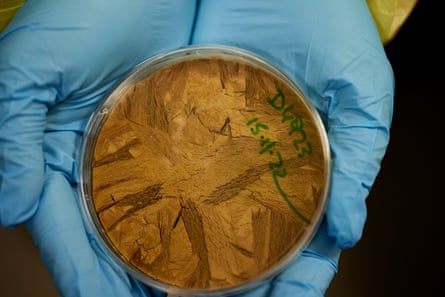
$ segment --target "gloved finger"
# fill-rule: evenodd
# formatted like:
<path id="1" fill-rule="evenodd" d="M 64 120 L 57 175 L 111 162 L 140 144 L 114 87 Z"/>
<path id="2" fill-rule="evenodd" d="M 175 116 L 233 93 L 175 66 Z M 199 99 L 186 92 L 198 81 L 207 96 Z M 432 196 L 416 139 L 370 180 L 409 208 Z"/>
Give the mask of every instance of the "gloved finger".
<path id="1" fill-rule="evenodd" d="M 49 172 L 46 176 L 40 204 L 36 214 L 25 224 L 39 250 L 42 260 L 49 271 L 59 292 L 64 296 L 146 296 L 145 288 L 131 278 L 119 268 L 100 254 L 94 252 L 84 228 L 75 195 L 75 190 L 61 173 Z"/>
<path id="2" fill-rule="evenodd" d="M 327 219 L 329 234 L 335 238 L 339 247 L 348 248 L 355 244 L 361 237 L 366 215 L 366 207 L 365 200 L 376 177 L 389 140 L 389 128 L 391 123 L 394 88 L 393 74 L 371 16 L 365 2 L 349 0 L 332 1 L 318 0 L 314 1 L 294 0 L 280 1 L 279 5 L 272 1 L 240 1 L 232 2 L 211 0 L 200 3 L 192 42 L 197 44 L 202 43 L 228 44 L 247 49 L 265 57 L 282 69 L 295 81 L 299 84 L 312 101 L 322 117 L 327 130 L 332 152 L 332 184 L 329 195 L 329 204 L 327 208 Z"/>
<path id="3" fill-rule="evenodd" d="M 270 282 L 266 282 L 257 288 L 247 293 L 240 295 L 240 297 L 278 297 L 287 296 L 291 291 L 293 296 L 323 297 L 328 287 L 338 270 L 338 263 L 341 251 L 336 245 L 334 238 L 328 236 L 325 222 L 323 222 L 314 238 L 310 244 L 294 261 L 290 266 Z"/>
<path id="4" fill-rule="evenodd" d="M 95 238 L 95 234 L 88 225 L 82 225 L 82 220 L 77 218 L 80 213 L 80 201 L 76 186 L 77 181 L 71 178 L 77 173 L 76 161 L 81 140 L 79 133 L 68 131 L 55 131 L 45 133 L 43 146 L 45 153 L 44 157 L 47 170 L 52 172 L 44 186 L 44 193 L 50 192 L 50 187 L 54 188 L 53 193 L 43 196 L 49 198 L 44 202 L 40 202 L 37 214 L 26 224 L 41 252 L 41 256 L 54 279 L 55 283 L 63 293 L 72 291 L 73 288 L 80 288 L 84 290 L 89 290 L 89 286 L 100 273 L 108 274 L 111 268 L 119 272 L 119 277 L 124 277 L 130 284 L 154 297 L 166 295 L 154 289 L 142 286 L 124 273 L 117 267 L 115 263 L 105 252 Z M 53 242 L 39 238 L 54 224 L 48 218 L 50 211 L 69 214 L 76 219 L 64 220 L 68 233 L 76 231 L 77 235 L 73 237 L 67 234 L 69 240 L 74 240 L 82 242 L 75 237 L 86 237 L 90 243 L 84 242 L 84 249 L 87 250 L 90 258 L 97 257 L 103 265 L 98 265 L 97 270 L 88 271 L 81 262 L 73 261 L 79 257 L 83 257 L 82 251 L 72 248 L 63 233 L 52 232 Z M 64 278 L 58 277 L 60 270 L 65 270 L 61 265 L 68 266 L 68 270 L 74 270 L 76 273 L 66 274 Z M 66 258 L 73 260 L 65 262 L 64 258 L 58 257 L 59 253 L 70 255 Z M 75 279 L 79 269 L 86 279 Z M 56 196 L 64 195 L 70 202 L 65 202 Z M 57 244 L 57 240 L 66 243 L 65 245 Z M 55 255 L 56 260 L 52 260 L 51 255 Z M 105 270 L 100 271 L 105 264 Z M 74 195 L 68 195 L 72 191 Z M 39 214 L 45 211 L 49 213 Z M 138 292 L 137 296 L 142 295 Z"/>
<path id="5" fill-rule="evenodd" d="M 188 1 L 146 0 L 125 1 L 51 0 L 29 0 L 18 12 L 0 36 L 0 177 L 0 226 L 12 226 L 24 221 L 35 212 L 43 183 L 43 136 L 46 131 L 83 131 L 86 120 L 100 99 L 131 69 L 142 60 L 158 52 L 187 44 L 191 33 L 195 12 L 195 4 Z M 27 186 L 23 187 L 24 180 Z"/>

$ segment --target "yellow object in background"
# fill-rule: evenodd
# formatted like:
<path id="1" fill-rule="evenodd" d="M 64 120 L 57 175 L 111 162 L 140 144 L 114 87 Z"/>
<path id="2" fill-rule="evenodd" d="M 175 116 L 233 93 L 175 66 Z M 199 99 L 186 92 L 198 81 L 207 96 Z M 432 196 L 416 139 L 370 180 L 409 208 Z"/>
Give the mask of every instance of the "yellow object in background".
<path id="1" fill-rule="evenodd" d="M 377 27 L 383 44 L 386 44 L 392 40 L 413 10 L 418 0 L 367 0 L 367 3 Z"/>
<path id="2" fill-rule="evenodd" d="M 367 0 L 367 4 L 370 10 L 375 22 L 383 44 L 386 44 L 393 39 L 414 8 L 418 0 Z M 11 20 L 17 11 L 27 0 L 0 0 L 0 33 L 7 25 Z"/>
<path id="3" fill-rule="evenodd" d="M 0 32 L 3 30 L 12 19 L 17 11 L 25 2 L 25 0 L 0 0 Z"/>

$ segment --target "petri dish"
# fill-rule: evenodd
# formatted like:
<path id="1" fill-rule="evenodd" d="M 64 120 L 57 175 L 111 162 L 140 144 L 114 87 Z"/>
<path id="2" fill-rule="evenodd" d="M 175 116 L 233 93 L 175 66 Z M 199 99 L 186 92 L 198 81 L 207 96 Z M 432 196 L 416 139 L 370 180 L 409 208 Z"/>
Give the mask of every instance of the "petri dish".
<path id="1" fill-rule="evenodd" d="M 223 296 L 250 290 L 278 274 L 298 256 L 314 236 L 325 210 L 330 177 L 330 154 L 327 136 L 319 115 L 300 87 L 269 61 L 251 52 L 230 46 L 203 45 L 185 47 L 156 55 L 139 64 L 104 100 L 88 122 L 82 144 L 79 188 L 85 218 L 108 255 L 134 277 L 146 284 L 172 294 L 183 296 Z"/>

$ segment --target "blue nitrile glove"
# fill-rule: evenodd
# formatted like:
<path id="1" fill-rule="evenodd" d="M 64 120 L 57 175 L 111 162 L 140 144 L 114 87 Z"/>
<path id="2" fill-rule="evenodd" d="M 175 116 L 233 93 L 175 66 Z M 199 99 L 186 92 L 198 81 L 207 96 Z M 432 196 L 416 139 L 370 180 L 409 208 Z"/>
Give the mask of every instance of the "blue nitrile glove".
<path id="1" fill-rule="evenodd" d="M 28 0 L 0 36 L 0 226 L 11 227 L 26 221 L 26 225 L 39 249 L 42 258 L 62 296 L 91 296 L 96 297 L 157 295 L 158 293 L 142 286 L 110 262 L 98 248 L 90 232 L 83 225 L 76 189 L 76 161 L 81 137 L 87 120 L 101 98 L 131 69 L 138 63 L 157 52 L 186 45 L 190 40 L 196 8 L 191 1 L 149 0 Z"/>
<path id="2" fill-rule="evenodd" d="M 230 1 L 209 0 L 200 2 L 194 34 L 192 42 L 196 44 L 214 43 L 238 46 L 260 54 L 280 67 L 302 86 L 322 116 L 329 138 L 333 160 L 331 185 L 325 223 L 313 242 L 296 262 L 273 281 L 244 296 L 254 297 L 273 296 L 285 297 L 306 296 L 323 296 L 336 272 L 340 250 L 352 247 L 361 237 L 366 217 L 366 206 L 365 202 L 377 174 L 388 143 L 393 106 L 394 84 L 393 73 L 365 1 L 347 0 L 294 0 L 272 1 L 268 0 L 246 1 Z"/>

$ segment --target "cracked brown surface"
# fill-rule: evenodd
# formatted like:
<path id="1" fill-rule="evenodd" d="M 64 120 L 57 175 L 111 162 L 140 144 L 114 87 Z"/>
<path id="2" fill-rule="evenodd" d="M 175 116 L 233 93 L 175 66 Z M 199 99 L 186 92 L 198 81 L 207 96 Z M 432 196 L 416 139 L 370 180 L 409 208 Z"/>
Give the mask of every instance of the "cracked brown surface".
<path id="1" fill-rule="evenodd" d="M 183 288 L 204 289 L 225 288 L 241 284 L 257 276 L 283 259 L 300 244 L 302 236 L 317 217 L 326 183 L 325 157 L 320 137 L 311 115 L 298 96 L 286 85 L 265 72 L 242 63 L 208 59 L 199 59 L 172 65 L 158 71 L 131 87 L 112 110 L 100 131 L 95 148 L 92 172 L 93 197 L 98 216 L 114 248 L 128 261 L 151 278 Z M 289 133 L 290 121 L 284 122 L 282 112 L 271 107 L 267 100 L 274 97 L 280 89 L 284 95 L 287 104 L 295 107 L 286 115 L 301 117 L 306 137 L 313 152 L 300 158 L 292 142 L 298 135 Z M 255 117 L 270 128 L 257 135 L 253 134 L 246 122 Z M 259 153 L 264 147 L 273 142 L 273 150 Z M 279 174 L 275 181 L 273 172 Z"/>

